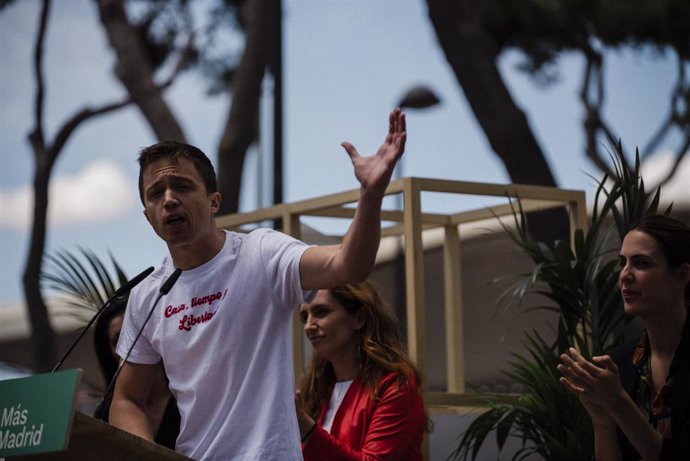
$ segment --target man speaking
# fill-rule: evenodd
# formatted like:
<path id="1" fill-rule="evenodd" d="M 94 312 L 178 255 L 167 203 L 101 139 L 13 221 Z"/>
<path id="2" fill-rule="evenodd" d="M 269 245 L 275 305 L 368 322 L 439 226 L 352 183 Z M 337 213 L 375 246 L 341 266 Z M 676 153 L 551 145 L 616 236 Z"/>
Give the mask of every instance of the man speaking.
<path id="1" fill-rule="evenodd" d="M 221 201 L 212 164 L 203 152 L 190 145 L 167 141 L 145 148 L 140 155 L 139 189 L 146 219 L 160 238 L 166 242 L 169 254 L 153 274 L 131 292 L 117 351 L 126 360 L 116 386 L 110 417 L 111 424 L 151 441 L 154 433 L 144 408 L 150 390 L 162 362 L 182 418 L 176 451 L 198 460 L 302 460 L 299 433 L 294 406 L 294 382 L 291 351 L 291 320 L 294 307 L 310 300 L 316 290 L 365 280 L 373 267 L 380 239 L 380 217 L 382 200 L 394 168 L 405 148 L 405 115 L 398 109 L 390 113 L 388 134 L 376 154 L 362 158 L 350 143 L 343 143 L 360 185 L 360 199 L 350 227 L 339 246 L 309 246 L 291 237 L 265 228 L 245 234 L 218 229 L 214 221 Z M 161 298 L 159 289 L 172 274 L 183 271 L 167 295 Z"/>

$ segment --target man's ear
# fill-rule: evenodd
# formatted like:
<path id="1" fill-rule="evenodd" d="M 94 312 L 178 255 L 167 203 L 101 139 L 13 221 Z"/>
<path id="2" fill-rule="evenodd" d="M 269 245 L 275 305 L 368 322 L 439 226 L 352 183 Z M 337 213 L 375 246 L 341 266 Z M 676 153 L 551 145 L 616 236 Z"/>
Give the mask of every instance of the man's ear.
<path id="1" fill-rule="evenodd" d="M 219 211 L 221 200 L 221 194 L 218 192 L 214 192 L 209 195 L 209 196 L 211 208 L 212 213 L 215 214 Z"/>
<path id="2" fill-rule="evenodd" d="M 143 213 L 148 223 L 151 224 L 146 208 L 144 208 L 143 211 Z"/>

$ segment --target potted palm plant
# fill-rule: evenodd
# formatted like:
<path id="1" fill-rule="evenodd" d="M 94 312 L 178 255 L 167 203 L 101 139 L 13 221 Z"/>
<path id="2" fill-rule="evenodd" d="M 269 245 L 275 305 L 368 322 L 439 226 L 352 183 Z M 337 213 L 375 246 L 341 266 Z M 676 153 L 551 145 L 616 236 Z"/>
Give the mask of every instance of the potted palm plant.
<path id="1" fill-rule="evenodd" d="M 622 145 L 619 141 L 612 143 L 615 177 L 604 176 L 598 183 L 589 231 L 577 230 L 573 242 L 556 242 L 553 247 L 531 240 L 526 230 L 526 217 L 521 207 L 514 211 L 515 229 L 504 227 L 518 247 L 530 257 L 534 264 L 532 272 L 520 276 L 500 299 L 510 307 L 519 306 L 524 297 L 531 293 L 541 294 L 549 303 L 535 308 L 557 312 L 556 338 L 552 343 L 535 331 L 525 333 L 527 354 L 514 356 L 505 373 L 519 389 L 520 397 L 515 403 L 509 403 L 478 393 L 488 410 L 475 419 L 460 437 L 459 445 L 449 457 L 458 460 L 476 459 L 479 450 L 490 434 L 495 432 L 499 449 L 503 448 L 508 436 L 521 439 L 521 448 L 514 453 L 512 460 L 520 460 L 536 455 L 548 460 L 575 461 L 594 459 L 593 432 L 589 416 L 574 396 L 565 390 L 559 381 L 560 374 L 556 370 L 560 354 L 569 347 L 576 347 L 586 357 L 603 354 L 622 341 L 628 321 L 624 314 L 617 283 L 618 277 L 617 262 L 611 253 L 612 237 L 622 238 L 630 227 L 644 215 L 656 213 L 659 205 L 660 189 L 649 200 L 640 171 L 639 152 L 632 168 L 626 167 Z"/>

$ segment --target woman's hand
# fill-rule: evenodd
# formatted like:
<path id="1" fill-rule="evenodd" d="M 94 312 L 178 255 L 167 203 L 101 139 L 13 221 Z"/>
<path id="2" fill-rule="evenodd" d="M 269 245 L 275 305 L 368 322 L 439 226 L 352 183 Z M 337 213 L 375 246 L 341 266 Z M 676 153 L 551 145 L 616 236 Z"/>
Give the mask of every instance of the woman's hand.
<path id="1" fill-rule="evenodd" d="M 315 426 L 315 421 L 308 415 L 304 409 L 303 401 L 302 400 L 301 391 L 297 388 L 295 395 L 295 403 L 296 413 L 298 421 L 300 432 L 300 437 L 303 439 L 310 431 Z"/>
<path id="2" fill-rule="evenodd" d="M 573 348 L 570 348 L 568 352 L 561 355 L 562 363 L 556 367 L 563 376 L 560 381 L 566 389 L 576 395 L 592 418 L 594 423 L 613 423 L 612 407 L 619 399 L 624 391 L 621 385 L 617 367 L 614 361 L 608 356 L 592 357 L 593 363 L 588 361 Z"/>

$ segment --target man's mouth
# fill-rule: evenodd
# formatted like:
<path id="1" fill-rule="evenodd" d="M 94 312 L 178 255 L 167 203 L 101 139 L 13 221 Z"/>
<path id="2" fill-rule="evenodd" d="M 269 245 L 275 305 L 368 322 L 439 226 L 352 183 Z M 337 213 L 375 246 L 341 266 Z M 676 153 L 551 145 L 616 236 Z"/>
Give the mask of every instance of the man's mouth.
<path id="1" fill-rule="evenodd" d="M 173 225 L 180 224 L 184 222 L 184 218 L 181 216 L 174 215 L 166 218 L 164 221 L 166 225 Z"/>

